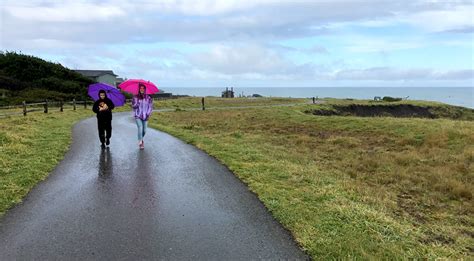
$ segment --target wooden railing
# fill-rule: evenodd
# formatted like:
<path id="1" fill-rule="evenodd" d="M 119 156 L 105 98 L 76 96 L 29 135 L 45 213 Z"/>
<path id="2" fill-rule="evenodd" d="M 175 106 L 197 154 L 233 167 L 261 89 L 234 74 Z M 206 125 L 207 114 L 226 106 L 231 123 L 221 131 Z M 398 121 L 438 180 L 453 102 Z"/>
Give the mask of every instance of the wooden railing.
<path id="1" fill-rule="evenodd" d="M 31 112 L 42 111 L 47 114 L 49 110 L 53 108 L 57 108 L 61 112 L 63 112 L 65 107 L 68 107 L 74 110 L 79 106 L 86 108 L 88 104 L 92 105 L 94 103 L 91 101 L 77 101 L 74 99 L 68 102 L 60 101 L 50 101 L 46 100 L 43 102 L 31 103 L 27 103 L 24 100 L 21 105 L 16 105 L 4 106 L 0 107 L 0 117 L 5 117 L 13 115 L 19 115 L 23 114 L 25 116 Z M 21 109 L 21 111 L 10 111 L 15 109 Z"/>
<path id="2" fill-rule="evenodd" d="M 25 116 L 31 112 L 43 111 L 44 113 L 48 113 L 49 109 L 56 108 L 61 112 L 63 112 L 65 107 L 73 108 L 71 109 L 75 111 L 78 106 L 83 106 L 85 110 L 88 105 L 92 106 L 94 101 L 90 100 L 82 101 L 77 101 L 74 99 L 68 102 L 60 101 L 53 101 L 45 100 L 42 102 L 30 103 L 26 103 L 24 100 L 21 105 L 16 105 L 4 106 L 0 107 L 0 118 L 15 115 L 19 115 L 23 114 Z M 154 100 L 175 99 L 175 97 L 164 97 L 162 98 L 153 98 Z M 126 99 L 126 104 L 131 104 L 131 99 Z M 204 97 L 203 99 L 203 111 L 204 109 Z M 11 111 L 15 109 L 21 109 L 17 111 Z"/>
<path id="3" fill-rule="evenodd" d="M 83 106 L 85 110 L 88 104 L 93 105 L 93 101 L 76 101 L 74 98 L 71 102 L 55 101 L 51 101 L 45 100 L 44 102 L 32 103 L 26 103 L 25 101 L 20 105 L 16 105 L 6 106 L 0 107 L 0 118 L 9 116 L 14 115 L 19 115 L 23 114 L 25 117 L 28 113 L 43 110 L 44 113 L 48 113 L 49 109 L 54 107 L 59 109 L 60 112 L 63 112 L 65 106 L 68 105 L 73 107 L 71 108 L 75 111 L 77 106 Z M 202 105 L 201 109 L 205 111 L 205 99 L 203 96 L 201 100 Z M 315 104 L 318 99 L 317 97 L 312 97 L 312 103 Z M 168 97 L 164 98 L 154 98 L 154 100 L 158 100 L 169 99 Z M 126 104 L 131 104 L 131 99 L 126 99 Z M 7 110 L 20 109 L 21 107 L 22 111 L 9 111 Z"/>

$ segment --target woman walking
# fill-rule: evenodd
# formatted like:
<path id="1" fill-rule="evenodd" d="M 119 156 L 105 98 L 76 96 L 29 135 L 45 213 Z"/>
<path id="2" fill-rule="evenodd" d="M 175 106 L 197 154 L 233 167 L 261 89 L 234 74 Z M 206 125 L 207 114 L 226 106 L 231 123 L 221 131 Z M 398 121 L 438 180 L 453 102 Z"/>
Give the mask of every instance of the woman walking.
<path id="1" fill-rule="evenodd" d="M 115 107 L 113 102 L 108 98 L 104 90 L 99 90 L 99 98 L 94 104 L 92 110 L 97 114 L 98 132 L 102 148 L 105 148 L 104 142 L 108 146 L 109 146 L 112 133 L 112 123 L 111 125 L 112 117 L 112 111 Z"/>
<path id="2" fill-rule="evenodd" d="M 153 100 L 150 96 L 146 94 L 146 86 L 142 84 L 139 84 L 139 89 L 138 94 L 133 97 L 132 102 L 132 106 L 138 130 L 138 144 L 140 149 L 144 149 L 144 143 L 143 139 L 145 135 L 147 127 L 147 123 L 153 109 Z"/>

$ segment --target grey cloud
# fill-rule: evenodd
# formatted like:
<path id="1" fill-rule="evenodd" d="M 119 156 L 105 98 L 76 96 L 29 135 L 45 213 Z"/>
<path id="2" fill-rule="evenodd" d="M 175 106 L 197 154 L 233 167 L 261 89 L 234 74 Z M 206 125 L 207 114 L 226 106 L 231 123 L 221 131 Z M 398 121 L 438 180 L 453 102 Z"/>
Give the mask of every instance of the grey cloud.
<path id="1" fill-rule="evenodd" d="M 323 46 L 316 45 L 312 47 L 307 50 L 311 53 L 325 54 L 330 52 Z"/>
<path id="2" fill-rule="evenodd" d="M 126 19 L 114 17 L 105 20 L 64 22 L 36 21 L 18 18 L 5 11 L 5 6 L 13 1 L 3 2 L 0 6 L 0 49 L 21 50 L 35 54 L 49 53 L 64 56 L 68 64 L 84 67 L 91 66 L 110 67 L 125 76 L 142 75 L 149 78 L 158 77 L 181 79 L 198 75 L 215 75 L 222 78 L 231 77 L 239 78 L 243 75 L 250 74 L 269 79 L 285 76 L 289 79 L 383 80 L 388 81 L 430 79 L 472 79 L 472 70 L 437 73 L 430 69 L 405 70 L 390 68 L 346 69 L 333 74 L 334 67 L 347 68 L 338 65 L 297 64 L 285 58 L 284 53 L 291 51 L 296 51 L 312 53 L 327 53 L 327 49 L 321 45 L 301 50 L 271 43 L 280 40 L 314 36 L 333 33 L 331 23 L 368 20 L 395 16 L 400 13 L 414 13 L 427 10 L 438 10 L 464 4 L 470 1 L 447 2 L 419 1 L 365 0 L 363 4 L 359 1 L 292 1 L 260 5 L 214 13 L 210 15 L 187 16 L 168 10 L 165 14 L 155 7 L 152 1 L 146 1 L 144 7 L 140 7 L 140 0 L 130 12 L 141 15 L 130 15 Z M 118 44 L 168 42 L 173 41 L 215 43 L 242 43 L 227 50 L 231 53 L 220 57 L 208 52 L 188 56 L 172 49 L 157 49 L 138 52 L 138 56 L 148 58 L 128 59 L 126 55 L 111 51 L 103 53 L 103 46 Z M 36 3 L 54 6 L 54 1 L 37 1 Z M 177 60 L 171 64 L 162 63 L 160 59 Z M 124 3 L 127 7 L 133 2 L 119 1 L 118 5 Z M 112 62 L 96 57 L 105 57 L 116 61 Z M 472 32 L 472 28 L 465 28 L 466 32 Z"/>
<path id="3" fill-rule="evenodd" d="M 467 70 L 461 70 L 444 72 L 438 73 L 434 73 L 434 78 L 441 80 L 465 80 L 474 79 L 474 71 L 473 69 L 469 69 Z M 474 87 L 474 82 L 473 85 Z"/>
<path id="4" fill-rule="evenodd" d="M 366 0 L 363 5 L 358 1 L 297 1 L 252 5 L 248 9 L 231 11 L 221 14 L 206 16 L 177 16 L 178 14 L 163 13 L 153 7 L 153 2 L 148 1 L 141 7 L 139 2 L 133 6 L 132 13 L 140 13 L 140 16 L 115 17 L 105 20 L 89 21 L 85 18 L 83 21 L 55 23 L 56 22 L 26 20 L 13 16 L 5 11 L 5 7 L 1 9 L 3 24 L 2 29 L 3 48 L 14 48 L 26 41 L 37 39 L 54 39 L 65 43 L 69 42 L 85 44 L 83 45 L 141 42 L 181 41 L 190 42 L 242 41 L 255 40 L 267 41 L 315 36 L 332 32 L 328 25 L 335 22 L 341 22 L 376 19 L 382 17 L 389 17 L 401 12 L 409 13 L 424 10 L 431 10 L 446 7 L 446 3 L 419 1 L 410 1 Z M 123 4 L 123 9 L 130 6 L 133 2 L 119 1 L 117 5 Z"/>
<path id="5" fill-rule="evenodd" d="M 438 33 L 457 33 L 466 34 L 470 34 L 474 33 L 474 26 L 466 26 L 466 27 L 455 29 L 442 31 Z"/>
<path id="6" fill-rule="evenodd" d="M 426 80 L 466 80 L 474 78 L 474 70 L 463 70 L 440 72 L 435 71 L 431 69 L 402 69 L 387 67 L 372 67 L 374 68 L 362 69 L 343 70 L 337 72 L 332 78 L 336 80 L 371 80 L 394 81 Z"/>
<path id="7" fill-rule="evenodd" d="M 137 51 L 137 55 L 148 57 L 156 59 L 182 59 L 186 56 L 183 53 L 175 49 L 169 48 L 154 48 L 156 49 L 146 50 L 141 50 Z"/>
<path id="8" fill-rule="evenodd" d="M 235 74 L 256 73 L 265 74 L 280 73 L 286 66 L 289 62 L 278 53 L 272 50 L 263 48 L 257 45 L 235 46 L 230 47 L 220 45 L 222 46 L 217 46 L 210 51 L 196 54 L 191 56 L 190 61 L 197 67 L 216 72 L 227 74 Z"/>

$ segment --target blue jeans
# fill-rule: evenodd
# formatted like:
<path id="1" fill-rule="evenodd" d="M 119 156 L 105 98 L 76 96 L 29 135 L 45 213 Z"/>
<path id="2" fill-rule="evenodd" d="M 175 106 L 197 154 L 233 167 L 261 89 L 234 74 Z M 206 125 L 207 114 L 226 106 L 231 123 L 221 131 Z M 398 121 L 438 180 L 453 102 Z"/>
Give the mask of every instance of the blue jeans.
<path id="1" fill-rule="evenodd" d="M 139 119 L 141 118 L 135 118 L 138 129 L 138 141 L 141 141 L 145 135 L 147 126 L 147 121 L 143 120 Z"/>

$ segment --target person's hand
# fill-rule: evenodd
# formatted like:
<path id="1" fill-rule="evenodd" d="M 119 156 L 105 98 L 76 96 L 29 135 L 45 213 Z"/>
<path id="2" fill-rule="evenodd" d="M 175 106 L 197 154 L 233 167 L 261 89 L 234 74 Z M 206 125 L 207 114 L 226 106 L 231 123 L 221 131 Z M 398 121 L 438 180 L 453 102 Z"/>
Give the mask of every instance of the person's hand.
<path id="1" fill-rule="evenodd" d="M 108 108 L 107 104 L 104 104 L 103 109 L 105 110 L 109 109 Z"/>

